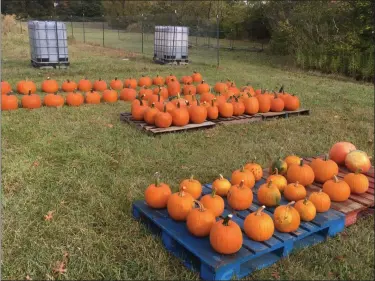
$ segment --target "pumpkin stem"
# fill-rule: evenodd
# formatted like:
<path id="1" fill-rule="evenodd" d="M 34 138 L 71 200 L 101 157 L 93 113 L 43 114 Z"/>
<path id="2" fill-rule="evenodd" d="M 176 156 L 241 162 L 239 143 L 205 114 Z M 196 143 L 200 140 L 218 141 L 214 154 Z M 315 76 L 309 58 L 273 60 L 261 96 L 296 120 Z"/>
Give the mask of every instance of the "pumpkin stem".
<path id="1" fill-rule="evenodd" d="M 303 164 L 303 158 L 300 158 L 300 165 L 302 168 Z"/>
<path id="2" fill-rule="evenodd" d="M 223 223 L 224 226 L 228 226 L 229 224 L 230 219 L 232 219 L 233 215 L 231 214 L 229 214 L 224 218 Z"/>
<path id="3" fill-rule="evenodd" d="M 154 101 L 151 105 L 151 108 L 155 108 L 155 104 Z"/>
<path id="4" fill-rule="evenodd" d="M 362 173 L 363 170 L 360 168 L 358 168 L 355 172 L 355 174 L 359 174 Z"/>
<path id="5" fill-rule="evenodd" d="M 157 172 L 155 174 L 156 181 L 155 179 L 155 186 L 158 187 L 160 186 L 160 174 L 161 173 Z"/>
<path id="6" fill-rule="evenodd" d="M 274 168 L 275 174 L 276 175 L 278 175 L 278 168 Z"/>
<path id="7" fill-rule="evenodd" d="M 160 89 L 159 87 L 159 91 L 157 95 L 158 95 L 158 102 L 160 102 L 161 95 L 160 94 Z"/>
<path id="8" fill-rule="evenodd" d="M 186 187 L 184 185 L 180 190 L 178 194 L 180 197 L 183 197 L 185 194 Z"/>
<path id="9" fill-rule="evenodd" d="M 340 182 L 339 181 L 336 175 L 334 175 L 333 178 L 334 178 L 334 182 L 336 183 Z"/>
<path id="10" fill-rule="evenodd" d="M 194 176 L 192 174 L 189 180 L 189 181 L 193 181 L 194 180 Z"/>
<path id="11" fill-rule="evenodd" d="M 270 180 L 268 184 L 268 188 L 270 188 L 272 184 L 272 180 Z"/>
<path id="12" fill-rule="evenodd" d="M 99 78 L 99 81 L 101 81 L 101 78 Z"/>
<path id="13" fill-rule="evenodd" d="M 167 112 L 166 105 L 165 103 L 164 106 L 163 111 L 166 113 Z"/>
<path id="14" fill-rule="evenodd" d="M 178 100 L 177 104 L 177 108 L 180 108 L 180 102 Z"/>
<path id="15" fill-rule="evenodd" d="M 290 202 L 285 206 L 290 207 L 291 207 L 291 205 L 295 204 L 295 201 L 292 201 Z"/>
<path id="16" fill-rule="evenodd" d="M 298 183 L 300 182 L 296 181 L 294 186 L 296 187 L 300 184 Z"/>
<path id="17" fill-rule="evenodd" d="M 306 205 L 308 201 L 308 197 L 305 197 L 305 198 L 303 202 L 305 205 Z"/>
<path id="18" fill-rule="evenodd" d="M 324 161 L 328 161 L 329 158 L 327 157 L 329 157 L 328 154 L 325 154 L 324 157 Z"/>
<path id="19" fill-rule="evenodd" d="M 284 93 L 284 86 L 283 84 L 279 90 L 279 93 Z"/>
<path id="20" fill-rule="evenodd" d="M 239 188 L 243 188 L 244 186 L 244 180 L 241 180 L 240 185 L 239 183 Z"/>
<path id="21" fill-rule="evenodd" d="M 213 108 L 214 105 L 215 100 L 216 102 L 216 98 L 215 98 L 211 100 L 211 104 Z"/>
<path id="22" fill-rule="evenodd" d="M 67 82 L 70 83 L 70 81 L 71 80 L 67 79 Z"/>
<path id="23" fill-rule="evenodd" d="M 219 174 L 219 178 L 220 180 L 224 179 L 223 175 L 221 174 Z"/>
<path id="24" fill-rule="evenodd" d="M 115 77 L 115 80 L 118 80 L 118 77 Z"/>
<path id="25" fill-rule="evenodd" d="M 256 215 L 258 216 L 262 214 L 261 213 L 265 208 L 264 204 L 263 206 L 262 206 L 256 211 Z"/>
<path id="26" fill-rule="evenodd" d="M 28 95 L 31 95 L 31 90 L 29 90 Z"/>
<path id="27" fill-rule="evenodd" d="M 50 80 L 50 77 L 47 77 L 47 80 Z"/>
<path id="28" fill-rule="evenodd" d="M 216 195 L 216 190 L 214 189 L 212 189 L 211 196 L 214 198 Z"/>

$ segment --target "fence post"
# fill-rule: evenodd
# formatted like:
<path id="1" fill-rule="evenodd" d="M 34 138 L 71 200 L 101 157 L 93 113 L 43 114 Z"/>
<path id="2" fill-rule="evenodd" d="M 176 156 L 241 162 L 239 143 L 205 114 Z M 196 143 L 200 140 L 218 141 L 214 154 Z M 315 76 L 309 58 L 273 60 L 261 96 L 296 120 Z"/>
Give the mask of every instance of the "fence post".
<path id="1" fill-rule="evenodd" d="M 219 57 L 219 51 L 220 47 L 219 42 L 219 16 L 217 13 L 217 67 L 219 67 L 219 62 L 220 64 Z"/>
<path id="2" fill-rule="evenodd" d="M 83 27 L 83 34 L 84 44 L 85 42 L 85 28 L 84 21 L 85 23 L 84 14 L 83 12 L 83 23 L 82 21 Z"/>
<path id="3" fill-rule="evenodd" d="M 22 27 L 22 23 L 20 19 L 20 30 L 22 35 L 23 30 Z"/>
<path id="4" fill-rule="evenodd" d="M 105 33 L 104 22 L 103 20 L 102 27 L 102 31 L 103 35 L 102 42 L 103 48 L 105 44 Z"/>
<path id="5" fill-rule="evenodd" d="M 74 30 L 73 26 L 72 15 L 70 16 L 71 20 L 71 28 L 72 36 L 74 39 Z"/>
<path id="6" fill-rule="evenodd" d="M 142 31 L 142 55 L 144 52 L 144 23 L 143 14 L 141 15 L 142 19 L 141 27 Z"/>

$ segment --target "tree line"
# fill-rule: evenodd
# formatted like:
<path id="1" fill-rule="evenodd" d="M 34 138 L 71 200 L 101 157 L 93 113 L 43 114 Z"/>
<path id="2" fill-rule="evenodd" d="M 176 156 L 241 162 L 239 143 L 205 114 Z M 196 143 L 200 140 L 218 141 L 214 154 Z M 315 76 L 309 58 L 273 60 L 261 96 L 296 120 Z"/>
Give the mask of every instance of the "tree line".
<path id="1" fill-rule="evenodd" d="M 315 69 L 330 73 L 339 73 L 351 76 L 356 78 L 370 80 L 374 75 L 374 46 L 373 42 L 374 32 L 374 1 L 368 0 L 344 1 L 331 0 L 321 1 L 246 1 L 232 0 L 210 1 L 179 1 L 175 0 L 161 1 L 97 0 L 77 0 L 73 1 L 55 0 L 2 0 L 2 13 L 15 14 L 20 18 L 46 19 L 50 18 L 68 21 L 101 21 L 105 20 L 112 28 L 126 29 L 130 31 L 139 31 L 141 27 L 148 32 L 153 32 L 154 25 L 181 25 L 188 26 L 192 35 L 210 36 L 216 37 L 217 27 L 221 38 L 253 40 L 260 40 L 269 42 L 269 51 L 275 54 L 284 55 L 290 55 L 300 67 L 307 69 Z M 217 26 L 217 15 L 219 19 Z"/>

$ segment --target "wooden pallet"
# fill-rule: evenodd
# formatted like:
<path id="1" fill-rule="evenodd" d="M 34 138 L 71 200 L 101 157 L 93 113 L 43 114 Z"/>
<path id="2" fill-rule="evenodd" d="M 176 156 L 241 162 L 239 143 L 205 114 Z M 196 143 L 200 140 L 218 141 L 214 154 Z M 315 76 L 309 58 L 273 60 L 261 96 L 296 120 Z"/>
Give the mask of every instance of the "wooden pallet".
<path id="1" fill-rule="evenodd" d="M 160 235 L 163 243 L 167 250 L 182 260 L 183 264 L 190 269 L 200 272 L 200 277 L 204 280 L 229 280 L 234 276 L 241 278 L 250 274 L 255 270 L 267 267 L 288 255 L 295 249 L 306 247 L 323 241 L 327 238 L 335 235 L 344 229 L 345 217 L 342 213 L 332 210 L 325 213 L 317 214 L 316 218 L 311 222 L 302 222 L 300 226 L 295 232 L 289 233 L 281 233 L 276 230 L 273 236 L 268 240 L 264 242 L 257 242 L 250 239 L 243 232 L 243 246 L 236 254 L 230 255 L 221 255 L 215 252 L 210 245 L 208 237 L 202 238 L 193 237 L 188 231 L 185 222 L 176 222 L 169 217 L 166 209 L 158 210 L 152 209 L 148 207 L 144 200 L 134 202 L 132 210 L 134 217 L 144 223 L 156 234 Z M 243 211 L 235 212 L 229 207 L 225 198 L 225 209 L 223 217 L 232 212 L 234 221 L 243 229 L 244 220 L 248 214 L 257 210 L 260 205 L 257 199 L 257 188 L 266 181 L 262 178 L 254 188 L 254 198 L 252 206 L 248 209 Z M 203 194 L 207 194 L 211 193 L 211 184 L 203 185 Z M 275 208 L 268 208 L 265 211 L 271 216 Z M 286 204 L 287 202 L 284 198 L 280 204 Z"/>
<path id="2" fill-rule="evenodd" d="M 374 167 L 371 167 L 370 171 L 365 174 L 369 181 L 369 188 L 367 192 L 363 194 L 351 194 L 348 200 L 344 202 L 331 202 L 331 208 L 340 212 L 344 213 L 346 217 L 345 222 L 345 226 L 351 225 L 355 223 L 359 217 L 373 213 L 374 201 Z M 307 193 L 309 194 L 315 191 L 319 191 L 322 187 L 322 184 L 314 182 L 312 185 L 306 187 Z M 339 171 L 338 178 L 343 179 L 346 174 L 351 172 L 345 167 L 340 166 Z M 306 163 L 311 163 L 312 159 L 317 158 L 322 158 L 325 156 L 318 156 L 316 157 L 308 158 L 304 158 Z M 263 178 L 267 178 L 269 174 L 268 169 L 263 169 Z"/>
<path id="3" fill-rule="evenodd" d="M 265 121 L 277 118 L 287 118 L 290 116 L 307 115 L 311 114 L 309 109 L 298 109 L 300 110 L 292 111 L 274 112 L 262 113 L 258 113 L 253 115 L 249 115 L 245 114 L 240 116 L 233 116 L 228 118 L 220 117 L 216 120 L 212 120 L 212 122 L 219 124 L 229 125 L 230 124 L 240 124 L 261 121 Z"/>
<path id="4" fill-rule="evenodd" d="M 146 132 L 154 135 L 166 133 L 181 132 L 181 131 L 198 129 L 205 128 L 209 128 L 215 126 L 216 124 L 210 121 L 207 121 L 203 123 L 199 124 L 189 124 L 185 126 L 180 127 L 176 126 L 172 126 L 168 128 L 159 128 L 155 126 L 146 124 L 144 121 L 137 121 L 132 119 L 131 113 L 127 112 L 120 114 L 120 120 L 130 124 L 134 125 L 139 129 Z"/>

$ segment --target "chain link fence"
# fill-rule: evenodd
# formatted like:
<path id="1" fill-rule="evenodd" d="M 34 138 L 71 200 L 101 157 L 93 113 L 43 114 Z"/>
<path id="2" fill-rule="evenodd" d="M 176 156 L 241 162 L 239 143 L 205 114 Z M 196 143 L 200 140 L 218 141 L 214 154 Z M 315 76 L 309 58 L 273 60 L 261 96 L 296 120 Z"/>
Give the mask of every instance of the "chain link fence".
<path id="1" fill-rule="evenodd" d="M 129 52 L 142 54 L 148 57 L 154 57 L 154 38 L 155 26 L 163 25 L 176 26 L 185 26 L 189 27 L 189 61 L 193 62 L 196 61 L 203 62 L 207 64 L 220 65 L 220 58 L 228 55 L 228 52 L 242 51 L 255 52 L 263 52 L 268 41 L 255 40 L 250 34 L 240 34 L 234 30 L 224 30 L 219 16 L 204 21 L 195 19 L 197 17 L 187 16 L 179 17 L 175 14 L 141 15 L 136 16 L 118 17 L 107 17 L 89 18 L 84 16 L 80 17 L 70 17 L 60 18 L 56 17 L 40 18 L 34 20 L 49 20 L 64 21 L 66 25 L 68 37 L 73 39 L 78 42 L 103 46 L 103 47 L 124 49 Z"/>

